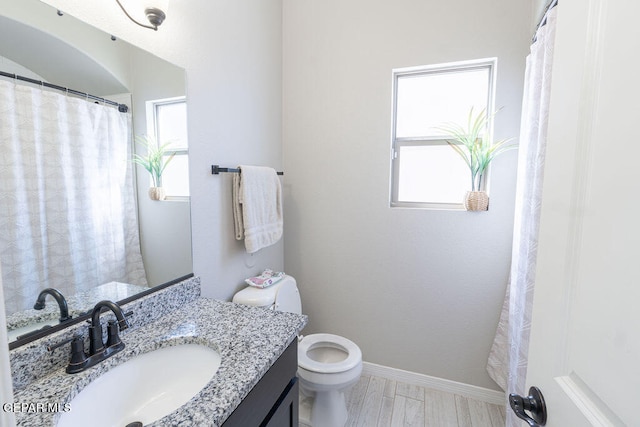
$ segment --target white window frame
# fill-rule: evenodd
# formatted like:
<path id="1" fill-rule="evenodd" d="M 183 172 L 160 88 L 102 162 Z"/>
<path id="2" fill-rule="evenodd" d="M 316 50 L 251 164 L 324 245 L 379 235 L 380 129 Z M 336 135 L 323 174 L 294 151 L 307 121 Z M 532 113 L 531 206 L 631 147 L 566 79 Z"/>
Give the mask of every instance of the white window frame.
<path id="1" fill-rule="evenodd" d="M 180 97 L 165 98 L 156 100 L 146 101 L 146 112 L 147 134 L 151 136 L 160 144 L 158 137 L 159 131 L 158 131 L 157 108 L 159 106 L 177 103 L 186 103 L 186 96 L 178 96 Z M 168 194 L 165 200 L 174 201 L 189 201 L 190 196 L 182 196 L 170 195 Z M 188 157 L 189 152 L 188 147 L 184 149 L 166 151 L 169 155 L 173 153 L 177 156 L 184 155 Z"/>
<path id="2" fill-rule="evenodd" d="M 393 87 L 392 100 L 392 120 L 391 153 L 390 206 L 404 208 L 440 209 L 457 210 L 465 210 L 461 195 L 460 203 L 420 202 L 398 201 L 400 166 L 399 151 L 402 146 L 424 146 L 447 145 L 447 141 L 440 136 L 400 137 L 396 137 L 397 115 L 397 87 L 399 78 L 414 75 L 447 73 L 478 69 L 488 69 L 488 75 L 487 111 L 493 111 L 494 107 L 497 58 L 487 58 L 483 59 L 424 66 L 401 68 L 392 70 Z M 488 189 L 488 172 L 483 187 Z M 493 120 L 488 124 L 493 127 Z"/>

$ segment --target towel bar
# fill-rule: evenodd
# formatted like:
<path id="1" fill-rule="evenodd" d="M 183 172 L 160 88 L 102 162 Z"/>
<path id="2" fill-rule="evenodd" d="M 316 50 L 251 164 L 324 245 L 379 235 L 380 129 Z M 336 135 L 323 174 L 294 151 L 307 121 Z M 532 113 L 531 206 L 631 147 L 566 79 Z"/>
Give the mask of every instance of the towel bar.
<path id="1" fill-rule="evenodd" d="M 218 165 L 212 165 L 211 168 L 211 173 L 215 175 L 217 175 L 221 173 L 241 173 L 241 170 L 237 168 L 231 168 L 221 167 Z M 281 176 L 285 173 L 280 171 L 276 174 Z"/>

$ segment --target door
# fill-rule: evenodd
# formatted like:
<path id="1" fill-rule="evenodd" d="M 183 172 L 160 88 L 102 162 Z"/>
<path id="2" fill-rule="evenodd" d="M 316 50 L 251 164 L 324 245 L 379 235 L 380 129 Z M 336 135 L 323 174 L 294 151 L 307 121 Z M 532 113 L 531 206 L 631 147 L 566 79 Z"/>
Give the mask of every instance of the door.
<path id="1" fill-rule="evenodd" d="M 575 427 L 592 425 L 639 426 L 640 365 L 640 226 L 640 27 L 637 22 L 640 12 L 640 3 L 635 0 L 562 0 L 559 4 L 550 109 L 548 141 L 543 194 L 527 385 L 539 387 L 545 397 L 548 414 L 547 426 Z M 528 390 L 519 390 L 525 396 Z"/>

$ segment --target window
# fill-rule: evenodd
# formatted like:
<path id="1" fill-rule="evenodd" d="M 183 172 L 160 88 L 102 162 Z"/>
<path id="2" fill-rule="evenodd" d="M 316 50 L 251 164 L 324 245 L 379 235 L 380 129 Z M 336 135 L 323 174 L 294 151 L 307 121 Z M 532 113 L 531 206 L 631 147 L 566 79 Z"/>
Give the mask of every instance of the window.
<path id="1" fill-rule="evenodd" d="M 162 175 L 162 185 L 165 189 L 168 199 L 180 199 L 189 197 L 188 145 L 186 115 L 186 99 L 182 97 L 149 101 L 146 106 L 147 114 L 148 134 L 154 136 L 159 145 L 169 143 L 167 157 L 173 154 L 173 158 L 167 166 Z"/>
<path id="2" fill-rule="evenodd" d="M 482 60 L 422 67 L 393 69 L 392 173 L 391 194 L 391 206 L 398 207 L 442 208 L 449 209 L 462 208 L 462 202 L 465 192 L 471 189 L 470 174 L 467 165 L 447 143 L 442 132 L 437 127 L 447 122 L 466 123 L 471 108 L 478 112 L 484 109 L 492 112 L 495 59 Z"/>

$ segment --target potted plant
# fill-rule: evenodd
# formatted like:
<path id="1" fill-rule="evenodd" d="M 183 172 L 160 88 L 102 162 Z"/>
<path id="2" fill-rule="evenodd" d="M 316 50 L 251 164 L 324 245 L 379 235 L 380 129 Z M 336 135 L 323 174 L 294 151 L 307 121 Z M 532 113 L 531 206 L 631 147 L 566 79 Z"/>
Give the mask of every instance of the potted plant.
<path id="1" fill-rule="evenodd" d="M 511 149 L 517 148 L 517 144 L 510 144 L 511 138 L 492 142 L 488 122 L 495 114 L 488 115 L 485 108 L 476 116 L 471 108 L 466 126 L 454 123 L 447 123 L 437 128 L 444 131 L 450 139 L 445 140 L 461 157 L 469 167 L 471 182 L 471 190 L 465 194 L 464 205 L 467 210 L 476 211 L 487 211 L 489 199 L 484 187 L 485 183 L 484 178 L 490 162 L 497 156 Z"/>
<path id="2" fill-rule="evenodd" d="M 162 184 L 162 174 L 169 163 L 173 158 L 175 154 L 174 152 L 166 158 L 167 152 L 167 147 L 171 144 L 170 142 L 160 145 L 156 142 L 155 138 L 148 136 L 136 136 L 135 139 L 138 144 L 145 148 L 146 152 L 144 155 L 134 154 L 133 161 L 146 169 L 151 174 L 153 185 L 149 190 L 149 197 L 153 200 L 164 200 L 166 196 Z"/>

